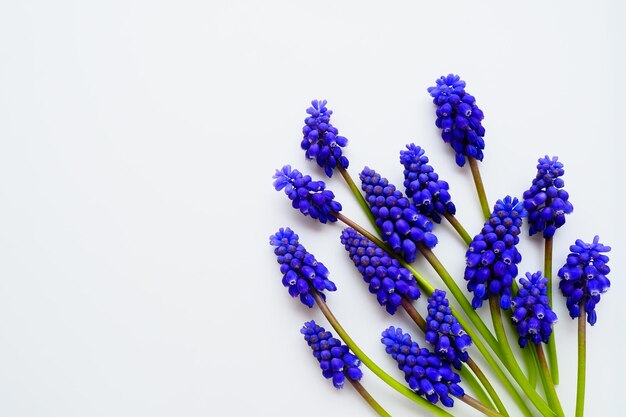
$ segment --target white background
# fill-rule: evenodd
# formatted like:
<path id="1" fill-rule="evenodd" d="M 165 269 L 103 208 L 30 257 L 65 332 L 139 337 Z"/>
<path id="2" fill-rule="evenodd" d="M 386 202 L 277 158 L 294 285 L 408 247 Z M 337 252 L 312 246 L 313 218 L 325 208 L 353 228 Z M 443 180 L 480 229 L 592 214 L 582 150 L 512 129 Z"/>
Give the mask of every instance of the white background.
<path id="1" fill-rule="evenodd" d="M 486 155 L 481 168 L 491 202 L 508 194 L 520 196 L 534 176 L 537 157 L 557 154 L 566 165 L 565 182 L 575 209 L 555 238 L 555 270 L 563 263 L 568 247 L 578 236 L 588 241 L 596 234 L 612 247 L 612 288 L 598 308 L 598 324 L 589 330 L 587 415 L 621 416 L 624 363 L 624 172 L 624 6 L 617 1 L 448 2 L 136 1 L 5 1 L 0 7 L 0 416 L 315 416 L 375 415 L 350 387 L 338 393 L 324 378 L 299 332 L 302 322 L 313 318 L 326 325 L 318 309 L 309 309 L 287 296 L 267 237 L 285 225 L 298 231 L 302 243 L 328 266 L 339 290 L 329 296 L 330 307 L 365 351 L 398 379 L 403 378 L 379 343 L 379 333 L 391 323 L 413 330 L 405 315 L 387 316 L 368 292 L 338 241 L 342 225 L 321 225 L 291 209 L 287 198 L 271 188 L 273 170 L 287 163 L 322 179 L 322 172 L 298 149 L 305 110 L 312 98 L 328 98 L 335 126 L 351 141 L 346 151 L 354 177 L 367 164 L 402 186 L 398 151 L 412 140 L 424 147 L 441 177 L 449 182 L 461 222 L 475 235 L 483 223 L 469 171 L 458 168 L 434 124 L 434 108 L 426 90 L 440 74 L 459 73 L 485 113 Z M 567 415 L 574 415 L 576 328 L 559 297 L 555 302 L 560 321 L 556 329 L 561 365 L 560 396 Z M 445 223 L 436 229 L 441 241 L 435 251 L 462 285 L 464 245 Z M 394 416 L 427 415 L 365 371 L 363 383 Z M 542 241 L 524 237 L 519 247 L 524 256 L 520 271 L 541 269 Z M 328 181 L 349 216 L 366 223 L 339 176 Z M 417 266 L 437 286 L 440 281 L 422 260 Z M 454 412 L 465 416 L 478 415 L 462 404 Z"/>

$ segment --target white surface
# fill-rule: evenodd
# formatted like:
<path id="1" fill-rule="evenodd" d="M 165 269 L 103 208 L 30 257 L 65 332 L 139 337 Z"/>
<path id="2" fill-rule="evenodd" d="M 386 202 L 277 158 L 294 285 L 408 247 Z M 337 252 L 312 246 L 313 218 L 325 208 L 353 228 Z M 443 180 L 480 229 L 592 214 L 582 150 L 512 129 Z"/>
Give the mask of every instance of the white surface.
<path id="1" fill-rule="evenodd" d="M 305 109 L 312 98 L 326 98 L 334 111 L 333 122 L 351 142 L 346 150 L 354 176 L 366 163 L 401 185 L 398 151 L 411 140 L 425 147 L 440 176 L 449 181 L 460 219 L 474 234 L 483 224 L 469 172 L 455 167 L 452 154 L 434 126 L 434 108 L 425 89 L 440 75 L 455 72 L 462 75 L 486 116 L 486 158 L 481 166 L 489 198 L 521 194 L 534 176 L 536 159 L 546 153 L 559 155 L 566 165 L 565 182 L 576 210 L 555 240 L 555 271 L 575 238 L 591 239 L 595 233 L 614 248 L 611 258 L 613 288 L 598 308 L 599 323 L 589 331 L 587 415 L 618 416 L 624 370 L 624 239 L 623 192 L 625 140 L 623 124 L 624 6 L 617 1 L 477 2 L 285 2 L 23 1 L 2 3 L 0 10 L 0 416 L 314 416 L 375 415 L 351 388 L 338 393 L 325 381 L 298 330 L 311 317 L 325 324 L 320 312 L 290 299 L 283 287 L 267 236 L 286 224 L 299 232 L 303 244 L 328 266 L 339 289 L 328 301 L 349 332 L 375 360 L 399 379 L 403 378 L 379 345 L 379 332 L 391 323 L 411 327 L 405 316 L 388 317 L 371 297 L 338 242 L 341 225 L 322 226 L 292 210 L 286 198 L 271 188 L 272 170 L 288 163 L 321 179 L 321 171 L 298 150 Z M 568 318 L 561 298 L 557 300 L 558 336 L 562 381 L 559 390 L 567 416 L 573 415 L 575 387 L 575 322 Z M 377 381 L 367 369 L 363 382 L 394 416 L 427 415 Z M 460 281 L 463 269 L 463 246 L 447 225 L 441 225 L 436 252 Z M 540 240 L 523 238 L 521 270 L 538 270 L 541 264 Z M 340 177 L 328 181 L 349 216 L 366 223 Z M 436 283 L 435 273 L 420 261 L 420 269 Z M 463 416 L 478 415 L 462 405 L 455 410 Z"/>

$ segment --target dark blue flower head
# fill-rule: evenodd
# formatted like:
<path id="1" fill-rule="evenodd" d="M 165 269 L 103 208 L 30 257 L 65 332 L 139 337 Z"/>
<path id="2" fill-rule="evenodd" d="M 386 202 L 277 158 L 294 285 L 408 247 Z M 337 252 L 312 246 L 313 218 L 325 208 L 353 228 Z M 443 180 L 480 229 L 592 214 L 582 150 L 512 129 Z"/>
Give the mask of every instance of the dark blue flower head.
<path id="1" fill-rule="evenodd" d="M 305 154 L 308 159 L 315 159 L 318 165 L 323 168 L 328 177 L 332 177 L 333 170 L 339 165 L 346 169 L 349 163 L 348 159 L 342 155 L 342 147 L 346 147 L 348 140 L 344 137 L 338 135 L 338 130 L 330 124 L 330 118 L 332 111 L 326 108 L 327 100 L 312 100 L 312 106 L 307 109 L 308 116 L 305 120 L 305 125 L 303 128 L 303 139 L 301 143 L 301 148 L 306 151 Z"/>
<path id="2" fill-rule="evenodd" d="M 437 107 L 436 113 L 437 117 L 436 124 L 442 131 L 442 137 L 445 142 L 450 144 L 456 153 L 456 163 L 460 166 L 464 165 L 467 157 L 472 157 L 482 162 L 483 156 L 485 130 L 481 123 L 484 117 L 483 113 L 476 104 L 475 98 L 465 91 L 465 83 L 458 75 L 450 74 L 447 76 L 443 76 L 436 80 L 436 86 L 429 87 L 428 91 Z"/>
<path id="3" fill-rule="evenodd" d="M 385 350 L 398 362 L 398 368 L 404 371 L 406 380 L 411 388 L 434 404 L 440 401 L 445 406 L 452 407 L 455 401 L 448 395 L 459 396 L 464 395 L 464 390 L 458 385 L 461 381 L 459 375 L 452 370 L 447 362 L 425 348 L 420 348 L 418 344 L 412 341 L 408 333 L 403 333 L 402 329 L 391 326 L 383 332 L 381 341 L 385 346 Z"/>
<path id="4" fill-rule="evenodd" d="M 369 290 L 372 294 L 376 294 L 379 304 L 385 307 L 390 314 L 394 314 L 402 301 L 402 297 L 406 297 L 411 300 L 416 300 L 421 295 L 415 280 L 410 271 L 400 266 L 398 260 L 389 256 L 386 252 L 371 241 L 351 228 L 347 228 L 342 232 L 341 242 L 349 253 L 351 259 L 369 286 Z"/>
<path id="5" fill-rule="evenodd" d="M 557 228 L 561 227 L 565 222 L 565 215 L 570 214 L 573 210 L 573 205 L 568 201 L 569 195 L 563 188 L 564 182 L 561 177 L 564 173 L 563 164 L 558 161 L 558 157 L 550 157 L 546 155 L 544 158 L 539 158 L 537 167 L 538 171 L 529 190 L 525 191 L 523 195 L 525 208 L 528 212 L 528 217 L 529 231 L 530 235 L 543 231 L 544 238 L 552 237 L 555 233 Z"/>
<path id="6" fill-rule="evenodd" d="M 428 298 L 428 315 L 426 319 L 427 330 L 425 335 L 427 342 L 433 345 L 437 354 L 458 369 L 461 369 L 461 362 L 466 362 L 469 357 L 467 350 L 472 343 L 470 336 L 466 334 L 462 326 L 458 323 L 457 318 L 453 315 L 445 292 L 437 289 L 432 296 Z"/>
<path id="7" fill-rule="evenodd" d="M 522 204 L 518 199 L 507 196 L 502 200 L 498 200 L 490 217 L 485 223 L 480 234 L 476 235 L 466 253 L 467 262 L 464 277 L 468 284 L 467 289 L 475 294 L 471 303 L 474 309 L 481 307 L 484 300 L 488 299 L 490 293 L 500 297 L 500 308 L 509 309 L 511 301 L 511 286 L 518 272 L 517 264 L 521 261 L 521 255 L 515 246 L 519 241 L 519 236 L 522 219 L 527 214 Z"/>
<path id="8" fill-rule="evenodd" d="M 324 300 L 326 296 L 321 292 L 324 290 L 335 291 L 336 287 L 334 283 L 328 279 L 329 271 L 322 263 L 317 261 L 314 255 L 310 254 L 299 242 L 299 237 L 289 228 L 280 228 L 279 231 L 270 237 L 270 244 L 275 247 L 274 252 L 277 256 L 277 260 L 280 265 L 280 270 L 283 275 L 282 283 L 288 290 L 289 294 L 293 297 L 299 296 L 302 303 L 311 308 L 314 304 L 314 299 L 311 293 L 313 289 L 319 292 Z"/>
<path id="9" fill-rule="evenodd" d="M 611 271 L 607 264 L 609 260 L 608 256 L 604 254 L 610 251 L 610 247 L 599 243 L 599 237 L 595 236 L 591 244 L 586 243 L 579 239 L 570 248 L 571 253 L 567 257 L 566 264 L 558 271 L 558 275 L 561 279 L 559 286 L 563 294 L 567 299 L 566 303 L 571 317 L 576 319 L 580 314 L 580 304 L 584 303 L 588 323 L 594 325 L 597 319 L 595 308 L 600 301 L 601 294 L 607 292 L 610 286 L 610 282 L 606 275 Z"/>
<path id="10" fill-rule="evenodd" d="M 304 175 L 289 165 L 285 165 L 281 170 L 277 170 L 273 177 L 275 180 L 273 184 L 277 191 L 284 189 L 285 193 L 292 202 L 293 207 L 300 210 L 304 215 L 308 215 L 322 223 L 337 221 L 337 218 L 332 214 L 341 211 L 342 207 L 340 203 L 334 200 L 335 197 L 333 192 L 325 189 L 326 185 L 323 181 L 313 181 L 309 175 Z"/>
<path id="11" fill-rule="evenodd" d="M 448 183 L 439 179 L 432 166 L 428 165 L 429 160 L 422 148 L 413 144 L 406 145 L 407 150 L 400 151 L 400 161 L 404 166 L 404 185 L 406 189 L 406 195 L 413 200 L 420 213 L 424 214 L 437 223 L 441 223 L 441 215 L 446 213 L 455 214 L 456 210 L 455 206 L 448 191 L 449 187 Z"/>
<path id="12" fill-rule="evenodd" d="M 381 229 L 384 242 L 388 242 L 394 251 L 402 256 L 409 263 L 415 261 L 418 243 L 423 243 L 430 248 L 434 247 L 437 242 L 436 236 L 432 233 L 433 225 L 425 215 L 419 213 L 414 204 L 391 184 L 372 169 L 365 167 L 359 176 L 362 182 L 362 190 L 366 193 L 365 198 L 368 203 L 375 218 L 377 226 Z"/>
<path id="13" fill-rule="evenodd" d="M 547 343 L 552 332 L 552 326 L 557 321 L 557 317 L 550 307 L 547 293 L 547 289 L 548 280 L 542 276 L 541 271 L 534 274 L 526 273 L 526 278 L 520 278 L 520 286 L 516 295 L 513 299 L 511 303 L 513 313 L 512 320 L 515 325 L 519 336 L 518 341 L 521 348 L 525 347 L 530 339 L 535 345 L 542 342 Z"/>
<path id="14" fill-rule="evenodd" d="M 340 340 L 333 337 L 331 333 L 315 323 L 315 321 L 311 321 L 305 323 L 300 331 L 313 351 L 313 355 L 318 361 L 322 370 L 322 375 L 327 379 L 332 379 L 334 387 L 339 389 L 343 388 L 346 375 L 350 380 L 359 381 L 362 377 L 362 372 L 359 367 L 361 363 L 359 359 L 349 351 L 347 346 L 342 344 Z"/>

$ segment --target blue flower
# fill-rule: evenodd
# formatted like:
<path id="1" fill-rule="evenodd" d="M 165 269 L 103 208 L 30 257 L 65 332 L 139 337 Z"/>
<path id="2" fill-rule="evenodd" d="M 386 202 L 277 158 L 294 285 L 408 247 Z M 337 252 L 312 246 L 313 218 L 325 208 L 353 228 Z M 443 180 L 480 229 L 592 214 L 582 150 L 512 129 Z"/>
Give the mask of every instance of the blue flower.
<path id="1" fill-rule="evenodd" d="M 458 369 L 461 369 L 461 362 L 465 362 L 470 358 L 467 350 L 472 343 L 470 336 L 466 334 L 462 326 L 458 323 L 457 318 L 453 315 L 445 292 L 437 289 L 432 296 L 428 298 L 428 315 L 426 319 L 426 332 L 425 337 L 427 342 L 431 344 L 435 349 L 435 353 Z"/>
<path id="2" fill-rule="evenodd" d="M 447 362 L 425 348 L 420 348 L 418 344 L 412 341 L 408 333 L 403 333 L 402 329 L 391 326 L 383 332 L 381 342 L 386 346 L 385 350 L 397 361 L 399 367 L 405 374 L 405 379 L 411 388 L 434 404 L 439 401 L 447 407 L 452 407 L 455 401 L 448 395 L 459 396 L 464 395 L 464 390 L 458 385 L 461 381 L 459 375 L 452 370 Z"/>
<path id="3" fill-rule="evenodd" d="M 547 289 L 548 280 L 542 276 L 541 271 L 534 274 L 526 273 L 526 278 L 521 278 L 520 281 L 521 286 L 511 303 L 513 313 L 512 320 L 515 325 L 519 336 L 518 341 L 520 347 L 524 348 L 527 344 L 529 340 L 536 344 L 543 342 L 548 343 L 552 330 L 552 326 L 557 321 L 557 317 L 550 307 L 547 293 Z"/>
<path id="4" fill-rule="evenodd" d="M 448 213 L 452 215 L 456 213 L 456 208 L 452 201 L 448 191 L 449 187 L 448 183 L 439 179 L 432 166 L 428 165 L 429 160 L 422 148 L 413 144 L 406 145 L 407 150 L 400 151 L 400 161 L 404 166 L 404 185 L 406 189 L 406 195 L 413 200 L 420 213 L 424 214 L 437 223 L 441 223 L 441 215 Z"/>
<path id="5" fill-rule="evenodd" d="M 346 375 L 350 380 L 359 381 L 362 377 L 362 372 L 359 367 L 361 363 L 359 359 L 349 351 L 347 346 L 342 344 L 340 340 L 333 337 L 331 333 L 315 323 L 315 321 L 311 321 L 305 323 L 300 331 L 313 351 L 313 355 L 318 361 L 322 370 L 322 375 L 327 379 L 332 379 L 334 387 L 339 389 L 343 388 Z"/>
<path id="6" fill-rule="evenodd" d="M 474 309 L 481 307 L 484 300 L 489 299 L 489 294 L 500 295 L 500 307 L 507 310 L 510 306 L 511 286 L 518 272 L 517 264 L 521 261 L 521 255 L 515 246 L 519 241 L 519 236 L 522 219 L 526 214 L 523 204 L 516 198 L 507 196 L 502 200 L 498 200 L 488 221 L 486 221 L 480 234 L 476 235 L 466 253 L 467 264 L 464 277 L 468 282 L 467 289 L 475 294 L 471 303 Z"/>
<path id="7" fill-rule="evenodd" d="M 456 163 L 460 166 L 464 165 L 467 157 L 472 157 L 478 160 L 483 161 L 484 138 L 485 130 L 481 123 L 484 117 L 483 113 L 476 104 L 475 98 L 465 91 L 465 83 L 458 75 L 450 74 L 446 76 L 441 76 L 436 82 L 436 86 L 429 87 L 428 91 L 433 98 L 433 102 L 437 107 L 436 113 L 437 117 L 436 124 L 442 131 L 442 137 L 445 142 L 450 144 L 456 153 Z"/>
<path id="8" fill-rule="evenodd" d="M 270 237 L 270 242 L 271 246 L 275 247 L 274 252 L 280 265 L 280 270 L 283 275 L 282 283 L 288 290 L 289 294 L 293 297 L 299 296 L 302 303 L 306 305 L 310 308 L 314 305 L 314 299 L 311 293 L 314 290 L 318 291 L 325 301 L 325 295 L 321 292 L 325 290 L 331 291 L 335 291 L 336 287 L 334 283 L 328 279 L 329 271 L 322 263 L 317 261 L 314 255 L 310 254 L 299 242 L 299 237 L 289 228 L 280 228 L 279 231 Z"/>
<path id="9" fill-rule="evenodd" d="M 397 259 L 391 257 L 381 248 L 351 228 L 346 228 L 341 235 L 341 242 L 349 253 L 351 259 L 369 286 L 370 293 L 375 294 L 380 305 L 385 307 L 388 313 L 394 314 L 402 302 L 402 296 L 412 300 L 418 299 L 420 295 L 415 279 L 409 270 L 401 267 Z"/>
<path id="10" fill-rule="evenodd" d="M 305 125 L 303 128 L 303 139 L 301 143 L 301 148 L 306 151 L 305 154 L 308 159 L 315 159 L 318 165 L 323 168 L 328 177 L 332 177 L 333 170 L 339 165 L 346 169 L 349 164 L 348 159 L 342 155 L 342 147 L 346 146 L 348 141 L 345 137 L 339 136 L 338 131 L 335 127 L 330 124 L 330 118 L 332 111 L 326 108 L 327 100 L 312 100 L 312 106 L 307 109 L 308 116 L 305 120 Z"/>
<path id="11" fill-rule="evenodd" d="M 580 314 L 580 305 L 584 303 L 588 324 L 595 325 L 597 318 L 595 307 L 600 302 L 601 294 L 607 292 L 610 286 L 610 282 L 606 275 L 611 271 L 607 264 L 609 260 L 608 256 L 604 254 L 610 251 L 610 247 L 599 243 L 599 237 L 595 236 L 592 244 L 586 243 L 579 239 L 570 248 L 571 253 L 567 257 L 566 264 L 558 271 L 558 275 L 561 279 L 559 286 L 563 295 L 568 298 L 566 303 L 571 317 L 576 319 Z"/>
<path id="12" fill-rule="evenodd" d="M 273 184 L 277 191 L 284 190 L 286 194 L 292 202 L 293 208 L 299 209 L 304 215 L 308 215 L 322 223 L 338 221 L 334 214 L 342 210 L 342 205 L 334 200 L 335 197 L 333 192 L 325 189 L 326 185 L 323 181 L 313 181 L 309 175 L 303 175 L 297 169 L 292 169 L 290 165 L 285 165 L 281 170 L 277 170 L 273 177 L 275 180 Z"/>
<path id="13" fill-rule="evenodd" d="M 529 231 L 530 235 L 543 231 L 544 238 L 548 238 L 554 236 L 556 229 L 562 226 L 565 222 L 565 215 L 570 214 L 573 210 L 573 205 L 568 201 L 569 195 L 563 188 L 564 182 L 561 177 L 564 173 L 563 164 L 558 161 L 558 157 L 550 158 L 547 154 L 545 157 L 538 160 L 537 174 L 529 190 L 525 191 L 523 195 L 525 208 L 528 212 L 528 222 L 530 227 Z"/>
<path id="14" fill-rule="evenodd" d="M 368 203 L 375 218 L 377 225 L 382 232 L 383 240 L 389 243 L 394 252 L 398 253 L 409 263 L 416 259 L 417 243 L 423 243 L 430 248 L 434 247 L 437 242 L 436 236 L 432 233 L 433 225 L 425 215 L 419 213 L 414 204 L 391 184 L 370 168 L 365 167 L 359 176 L 362 182 L 362 189 L 366 194 L 365 198 Z"/>

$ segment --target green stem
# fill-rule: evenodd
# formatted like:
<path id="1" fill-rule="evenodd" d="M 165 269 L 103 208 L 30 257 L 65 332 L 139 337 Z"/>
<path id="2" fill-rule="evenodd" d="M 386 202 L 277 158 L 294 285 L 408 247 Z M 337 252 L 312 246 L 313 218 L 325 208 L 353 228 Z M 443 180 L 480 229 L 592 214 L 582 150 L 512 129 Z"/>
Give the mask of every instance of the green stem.
<path id="1" fill-rule="evenodd" d="M 576 412 L 575 417 L 583 417 L 584 413 L 585 392 L 586 372 L 586 319 L 585 302 L 580 302 L 580 310 L 578 320 L 578 360 L 577 383 Z"/>
<path id="2" fill-rule="evenodd" d="M 361 362 L 383 381 L 398 392 L 414 402 L 430 411 L 437 416 L 442 416 L 453 417 L 451 414 L 441 409 L 420 396 L 410 389 L 389 375 L 374 362 L 363 352 L 340 324 L 318 292 L 312 289 L 312 294 L 317 304 L 328 321 L 340 337 L 354 354 L 359 358 Z"/>
<path id="3" fill-rule="evenodd" d="M 538 375 L 536 362 L 532 353 L 530 349 L 522 349 L 524 359 L 527 369 L 529 383 L 531 387 L 536 388 L 538 379 Z"/>
<path id="4" fill-rule="evenodd" d="M 553 237 L 549 237 L 545 239 L 544 264 L 544 276 L 548 279 L 547 288 L 547 294 L 549 298 L 549 304 L 552 309 L 552 287 L 553 283 L 552 276 L 552 271 Z M 556 344 L 555 329 L 553 326 L 553 332 L 547 344 L 548 356 L 551 372 L 552 380 L 555 385 L 559 385 L 559 371 Z"/>
<path id="5" fill-rule="evenodd" d="M 446 212 L 443 216 L 444 216 L 457 232 L 459 235 L 468 246 L 472 243 L 472 238 L 466 230 L 461 224 L 455 216 Z"/>
<path id="6" fill-rule="evenodd" d="M 494 403 L 498 411 L 505 416 L 509 415 L 504 405 L 496 392 L 494 388 L 489 381 L 484 373 L 471 357 L 466 362 L 468 367 L 470 368 L 487 391 Z"/>
<path id="7" fill-rule="evenodd" d="M 492 417 L 502 417 L 502 415 L 491 409 L 486 406 L 470 396 L 466 394 L 456 398 L 464 402 L 470 406 L 481 412 L 487 416 Z"/>
<path id="8" fill-rule="evenodd" d="M 474 157 L 468 157 L 469 164 L 479 199 L 481 207 L 485 220 L 487 220 L 490 216 L 491 212 L 488 201 L 485 191 L 483 182 L 480 173 L 477 161 Z"/>
<path id="9" fill-rule="evenodd" d="M 565 416 L 561 405 L 554 385 L 552 379 L 546 358 L 541 343 L 537 344 L 533 343 L 535 346 L 537 357 L 541 366 L 542 376 L 542 381 L 544 385 L 544 390 L 552 407 L 556 412 L 558 416 L 563 417 Z"/>
<path id="10" fill-rule="evenodd" d="M 361 207 L 370 222 L 374 228 L 374 230 L 378 230 L 376 224 L 375 218 L 370 208 L 363 195 L 354 181 L 346 169 L 339 164 L 337 168 Z"/>
<path id="11" fill-rule="evenodd" d="M 543 415 L 550 416 L 555 414 L 545 402 L 538 394 L 534 388 L 530 386 L 523 373 L 516 361 L 509 344 L 503 324 L 498 298 L 494 295 L 490 295 L 489 300 L 489 304 L 491 312 L 494 329 L 499 342 L 502 347 L 502 352 L 504 356 L 504 364 L 519 384 L 523 391 Z"/>
<path id="12" fill-rule="evenodd" d="M 356 390 L 365 400 L 380 416 L 385 417 L 391 417 L 391 415 L 377 402 L 365 388 L 357 381 L 347 378 L 348 380 Z"/>

